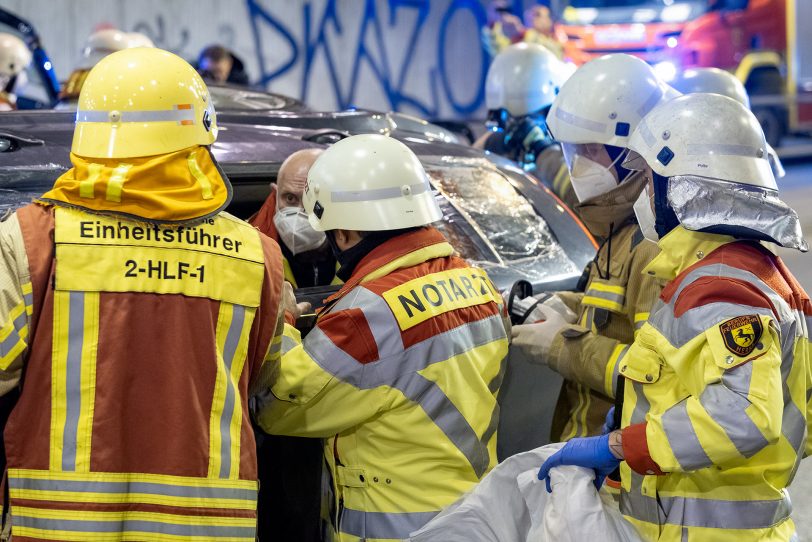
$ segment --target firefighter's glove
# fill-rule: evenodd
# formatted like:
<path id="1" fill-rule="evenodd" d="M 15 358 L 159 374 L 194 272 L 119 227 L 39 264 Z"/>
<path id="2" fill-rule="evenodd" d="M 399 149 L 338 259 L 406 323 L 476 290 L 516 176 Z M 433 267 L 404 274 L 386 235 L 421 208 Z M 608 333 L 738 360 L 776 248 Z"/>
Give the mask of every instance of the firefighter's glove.
<path id="1" fill-rule="evenodd" d="M 514 121 L 506 128 L 504 143 L 511 155 L 516 157 L 519 161 L 526 162 L 534 162 L 537 157 L 546 147 L 550 145 L 551 141 L 546 128 L 546 124 L 542 118 L 530 115 Z"/>
<path id="2" fill-rule="evenodd" d="M 550 476 L 550 470 L 558 466 L 571 465 L 594 469 L 596 476 L 594 483 L 599 490 L 605 478 L 619 466 L 620 460 L 614 456 L 609 447 L 609 434 L 601 436 L 571 439 L 558 451 L 544 462 L 538 473 L 538 480 L 545 479 L 547 491 L 551 493 Z"/>
<path id="3" fill-rule="evenodd" d="M 538 305 L 544 314 L 544 321 L 532 324 L 512 326 L 512 345 L 519 350 L 530 362 L 538 364 L 548 364 L 547 360 L 553 340 L 560 330 L 569 323 L 561 313 L 546 305 Z"/>

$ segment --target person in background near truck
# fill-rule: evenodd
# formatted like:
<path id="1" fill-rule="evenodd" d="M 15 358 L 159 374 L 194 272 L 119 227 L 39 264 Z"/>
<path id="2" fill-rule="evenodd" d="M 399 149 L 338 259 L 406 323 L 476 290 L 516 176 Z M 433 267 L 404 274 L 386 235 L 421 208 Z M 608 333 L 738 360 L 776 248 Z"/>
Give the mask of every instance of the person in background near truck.
<path id="1" fill-rule="evenodd" d="M 560 146 L 553 141 L 547 128 L 546 116 L 560 88 L 571 73 L 569 67 L 560 61 L 548 50 L 540 45 L 522 43 L 512 45 L 497 55 L 489 69 L 486 80 L 486 104 L 489 116 L 488 123 L 489 129 L 473 146 L 507 157 L 531 169 L 536 176 L 571 208 L 577 201 L 568 181 L 569 176 Z"/>
<path id="2" fill-rule="evenodd" d="M 258 509 L 259 540 L 295 540 L 301 542 L 319 541 L 320 532 L 320 512 L 323 454 L 321 439 L 268 435 L 260 433 L 258 437 L 258 463 L 261 488 Z M 302 205 L 302 198 L 309 170 L 323 151 L 319 149 L 304 149 L 291 154 L 280 166 L 276 182 L 271 184 L 271 192 L 259 212 L 248 220 L 264 234 L 278 242 L 282 252 L 285 279 L 296 289 L 342 283 L 336 276 L 337 263 L 324 232 L 312 229 Z"/>
<path id="3" fill-rule="evenodd" d="M 315 229 L 324 231 L 341 265 L 338 276 L 345 281 L 340 291 L 327 299 L 314 328 L 302 340 L 296 328 L 286 324 L 282 359 L 275 385 L 253 406 L 259 426 L 269 433 L 325 438 L 324 455 L 330 467 L 335 493 L 334 526 L 341 541 L 401 540 L 472 488 L 496 463 L 496 427 L 499 417 L 496 396 L 501 385 L 508 349 L 509 323 L 500 294 L 483 271 L 454 256 L 454 249 L 432 224 L 442 218 L 427 175 L 415 154 L 400 141 L 381 135 L 355 135 L 334 144 L 321 155 L 310 170 L 302 202 Z"/>
<path id="4" fill-rule="evenodd" d="M 750 109 L 750 100 L 744 85 L 732 73 L 716 68 L 689 68 L 678 75 L 670 84 L 674 88 L 683 94 L 696 93 L 711 93 L 723 95 L 733 99 Z M 775 149 L 768 142 L 767 147 L 768 157 L 775 178 L 779 179 L 785 177 L 785 170 Z"/>
<path id="5" fill-rule="evenodd" d="M 575 209 L 591 233 L 602 242 L 595 258 L 586 269 L 578 293 L 564 292 L 558 294 L 579 317 L 578 322 L 572 326 L 556 311 L 547 308 L 547 319 L 542 322 L 513 327 L 513 344 L 533 362 L 546 364 L 566 378 L 554 415 L 551 438 L 555 441 L 600 434 L 608 411 L 617 397 L 618 372 L 636 333 L 647 319 L 660 291 L 657 280 L 641 273 L 658 251 L 654 244 L 645 242 L 632 206 L 647 182 L 644 175 L 624 168 L 621 164 L 626 156 L 629 136 L 645 112 L 678 94 L 659 81 L 646 63 L 630 55 L 609 55 L 592 61 L 579 68 L 563 86 L 550 111 L 548 122 L 553 136 L 561 143 L 578 202 Z"/>
<path id="6" fill-rule="evenodd" d="M 4 430 L 10 515 L 5 524 L 14 540 L 143 540 L 184 539 L 254 541 L 256 533 L 257 467 L 248 401 L 254 391 L 267 389 L 279 360 L 282 343 L 282 263 L 278 245 L 248 224 L 224 212 L 233 190 L 210 153 L 219 129 L 207 87 L 189 63 L 169 52 L 152 48 L 133 48 L 111 54 L 99 62 L 87 77 L 80 94 L 70 158 L 73 165 L 38 201 L 20 209 L 0 225 L 0 395 L 19 387 L 21 393 Z"/>
<path id="7" fill-rule="evenodd" d="M 28 47 L 21 39 L 14 35 L 0 32 L 0 111 L 7 111 L 16 109 L 17 98 L 14 90 L 24 85 L 23 78 L 25 71 L 32 59 L 32 55 Z"/>
<path id="8" fill-rule="evenodd" d="M 626 379 L 622 429 L 601 436 L 572 440 L 543 464 L 537 476 L 549 479 L 550 470 L 563 464 L 594 468 L 598 477 L 620 464 L 622 484 L 620 509 L 646 541 L 712 540 L 716 542 L 797 541 L 787 490 L 803 457 L 812 453 L 812 369 L 808 327 L 812 314 L 809 297 L 779 258 L 763 242 L 807 251 L 797 214 L 779 199 L 777 186 L 767 158 L 765 137 L 755 116 L 737 101 L 715 94 L 689 94 L 655 108 L 640 123 L 628 143 L 631 152 L 625 167 L 643 172 L 649 183 L 634 208 L 646 237 L 657 242 L 661 251 L 644 271 L 666 282 L 660 301 L 623 360 L 620 372 Z"/>
<path id="9" fill-rule="evenodd" d="M 113 28 L 105 28 L 93 32 L 88 38 L 82 51 L 82 57 L 77 66 L 68 78 L 60 92 L 60 101 L 75 103 L 78 98 L 85 80 L 93 67 L 100 61 L 111 53 L 125 49 L 141 47 L 154 47 L 153 43 L 146 35 L 136 32 L 126 32 Z"/>

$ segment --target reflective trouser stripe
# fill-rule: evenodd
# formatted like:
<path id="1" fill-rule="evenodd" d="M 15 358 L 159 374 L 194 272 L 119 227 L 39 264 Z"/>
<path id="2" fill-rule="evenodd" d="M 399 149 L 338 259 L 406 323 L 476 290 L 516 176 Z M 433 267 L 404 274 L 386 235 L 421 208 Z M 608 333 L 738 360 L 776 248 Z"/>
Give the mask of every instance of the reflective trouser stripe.
<path id="1" fill-rule="evenodd" d="M 213 477 L 235 479 L 239 476 L 240 456 L 240 439 L 242 423 L 242 411 L 238 386 L 245 362 L 250 331 L 256 309 L 221 302 L 216 331 L 216 335 L 218 366 L 210 422 L 210 444 L 208 476 Z"/>
<path id="2" fill-rule="evenodd" d="M 617 379 L 619 375 L 619 369 L 622 360 L 631 346 L 623 343 L 616 345 L 606 367 L 605 374 L 605 387 L 604 391 L 607 396 L 611 398 L 615 398 L 615 392 L 617 385 Z"/>
<path id="3" fill-rule="evenodd" d="M 790 517 L 792 507 L 788 498 L 773 500 L 743 501 L 734 501 L 684 497 L 668 497 L 660 495 L 656 498 L 621 491 L 621 513 L 637 520 L 658 525 L 668 524 L 695 527 L 723 529 L 763 529 L 771 527 Z M 639 514 L 641 510 L 657 511 L 653 514 Z M 644 500 L 651 501 L 651 505 L 644 505 Z"/>
<path id="4" fill-rule="evenodd" d="M 376 512 L 366 512 L 345 508 L 342 513 L 340 520 L 340 532 L 364 539 L 403 539 L 408 537 L 410 533 L 421 528 L 439 513 L 439 511 L 425 512 L 392 513 Z"/>
<path id="5" fill-rule="evenodd" d="M 205 479 L 163 475 L 127 473 L 79 473 L 10 469 L 8 482 L 11 500 L 22 499 L 33 501 L 119 504 L 152 504 L 176 507 L 235 509 L 255 510 L 258 486 L 255 481 Z"/>
<path id="6" fill-rule="evenodd" d="M 96 354 L 98 346 L 99 318 L 99 292 L 55 291 L 54 302 L 52 373 L 50 468 L 56 470 L 87 472 L 90 467 L 90 455 L 96 381 Z"/>
<path id="7" fill-rule="evenodd" d="M 80 193 L 80 197 L 87 199 L 93 199 L 95 196 L 95 186 L 103 169 L 103 164 L 92 163 L 88 165 L 88 177 L 79 183 Z"/>

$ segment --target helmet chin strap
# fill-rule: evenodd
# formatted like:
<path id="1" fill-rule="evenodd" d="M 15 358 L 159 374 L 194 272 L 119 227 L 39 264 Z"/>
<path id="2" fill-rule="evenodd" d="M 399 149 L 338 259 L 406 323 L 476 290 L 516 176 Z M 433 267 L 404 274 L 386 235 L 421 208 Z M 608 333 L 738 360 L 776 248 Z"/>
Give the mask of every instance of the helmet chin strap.
<path id="1" fill-rule="evenodd" d="M 654 195 L 655 207 L 655 228 L 660 239 L 661 239 L 680 224 L 676 215 L 668 202 L 668 178 L 657 174 L 656 172 L 653 172 Z"/>

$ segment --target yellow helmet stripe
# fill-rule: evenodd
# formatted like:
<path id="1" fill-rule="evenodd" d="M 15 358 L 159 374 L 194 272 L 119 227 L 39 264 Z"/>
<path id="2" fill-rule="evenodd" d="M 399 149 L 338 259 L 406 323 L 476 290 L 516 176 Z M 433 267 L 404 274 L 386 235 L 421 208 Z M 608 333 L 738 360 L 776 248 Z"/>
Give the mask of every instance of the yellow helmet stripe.
<path id="1" fill-rule="evenodd" d="M 178 104 L 173 109 L 161 110 L 129 111 L 77 110 L 76 117 L 76 123 L 104 123 L 119 122 L 124 123 L 131 122 L 135 123 L 148 122 L 177 122 L 184 125 L 191 125 L 195 124 L 194 109 L 190 104 Z"/>

